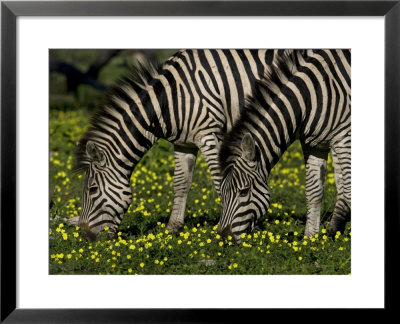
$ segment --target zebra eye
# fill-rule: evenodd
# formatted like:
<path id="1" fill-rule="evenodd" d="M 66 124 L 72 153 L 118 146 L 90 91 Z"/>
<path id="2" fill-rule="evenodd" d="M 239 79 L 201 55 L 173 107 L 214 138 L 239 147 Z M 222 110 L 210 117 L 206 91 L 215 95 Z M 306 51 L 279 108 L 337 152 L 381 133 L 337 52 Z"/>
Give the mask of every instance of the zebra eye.
<path id="1" fill-rule="evenodd" d="M 250 187 L 246 187 L 248 188 L 244 188 L 239 191 L 239 196 L 242 197 L 246 197 L 248 194 L 250 190 Z"/>
<path id="2" fill-rule="evenodd" d="M 93 186 L 89 188 L 89 193 L 90 195 L 94 195 L 98 192 L 98 188 L 97 186 Z"/>

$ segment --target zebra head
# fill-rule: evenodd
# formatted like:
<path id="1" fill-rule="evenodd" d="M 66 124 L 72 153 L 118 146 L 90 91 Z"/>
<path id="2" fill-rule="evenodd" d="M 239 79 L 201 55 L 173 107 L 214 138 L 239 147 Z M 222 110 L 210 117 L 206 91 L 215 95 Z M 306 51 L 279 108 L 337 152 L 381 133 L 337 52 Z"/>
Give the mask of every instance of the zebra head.
<path id="1" fill-rule="evenodd" d="M 253 229 L 257 220 L 266 213 L 269 206 L 269 190 L 267 182 L 267 176 L 262 171 L 260 160 L 260 153 L 259 149 L 251 135 L 248 133 L 243 136 L 240 147 L 237 147 L 238 156 L 224 169 L 221 185 L 221 191 L 222 215 L 219 222 L 218 233 L 224 237 L 231 235 L 236 243 L 241 243 L 241 233 L 250 233 Z M 225 149 L 223 147 L 221 152 Z"/>
<path id="2" fill-rule="evenodd" d="M 122 176 L 114 166 L 115 164 L 110 156 L 107 152 L 106 147 L 102 147 L 101 144 L 88 140 L 85 145 L 85 149 L 81 154 L 86 155 L 84 159 L 85 163 L 86 175 L 84 183 L 82 203 L 82 210 L 79 219 L 79 226 L 85 230 L 88 240 L 92 241 L 96 239 L 98 233 L 103 230 L 107 225 L 108 229 L 109 238 L 115 237 L 117 230 L 122 219 L 132 200 L 132 195 L 129 177 Z"/>

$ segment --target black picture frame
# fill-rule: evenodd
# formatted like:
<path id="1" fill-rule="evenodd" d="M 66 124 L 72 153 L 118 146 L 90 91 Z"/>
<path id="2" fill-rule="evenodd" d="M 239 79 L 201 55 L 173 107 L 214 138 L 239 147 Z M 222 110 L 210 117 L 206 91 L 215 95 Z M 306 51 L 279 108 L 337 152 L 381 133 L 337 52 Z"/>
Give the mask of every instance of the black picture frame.
<path id="1" fill-rule="evenodd" d="M 16 19 L 20 16 L 380 16 L 385 18 L 385 177 L 385 308 L 385 312 L 395 309 L 398 303 L 395 298 L 399 281 L 397 267 L 392 266 L 393 258 L 398 259 L 398 250 L 394 240 L 399 237 L 400 220 L 399 215 L 400 198 L 399 191 L 400 116 L 399 112 L 400 94 L 400 0 L 385 1 L 262 1 L 100 1 L 17 1 L 1 1 L 1 8 L 1 224 L 1 261 L 1 313 L 0 321 L 6 323 L 124 323 L 133 322 L 137 323 L 162 322 L 166 323 L 235 322 L 244 316 L 255 319 L 260 316 L 270 316 L 275 310 L 257 310 L 223 309 L 205 310 L 183 309 L 16 309 L 16 207 L 16 162 L 16 53 Z M 285 321 L 290 318 L 286 312 Z M 370 188 L 371 198 L 374 188 Z M 378 310 L 380 317 L 383 310 Z M 374 154 L 373 151 L 365 154 Z"/>

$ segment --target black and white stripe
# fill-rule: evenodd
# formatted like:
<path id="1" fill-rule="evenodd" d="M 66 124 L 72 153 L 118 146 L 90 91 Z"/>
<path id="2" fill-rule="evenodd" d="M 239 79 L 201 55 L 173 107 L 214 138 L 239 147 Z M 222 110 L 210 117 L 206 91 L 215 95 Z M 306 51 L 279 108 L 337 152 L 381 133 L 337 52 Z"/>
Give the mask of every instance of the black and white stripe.
<path id="1" fill-rule="evenodd" d="M 267 68 L 282 51 L 266 50 L 181 50 L 160 67 L 140 67 L 133 72 L 133 77 L 127 78 L 113 91 L 109 101 L 92 120 L 91 127 L 80 143 L 77 156 L 78 168 L 84 168 L 87 172 L 84 188 L 82 212 L 79 219 L 80 224 L 92 238 L 107 225 L 111 232 L 116 232 L 123 216 L 131 202 L 129 178 L 136 164 L 150 147 L 161 137 L 175 143 L 174 205 L 168 225 L 168 229 L 173 232 L 178 230 L 183 226 L 187 195 L 190 188 L 193 171 L 198 149 L 202 152 L 213 176 L 215 187 L 219 193 L 220 176 L 218 158 L 218 145 L 223 135 L 230 130 L 240 115 L 240 107 L 244 106 L 245 98 L 251 93 L 256 81 L 263 76 Z"/>
<path id="2" fill-rule="evenodd" d="M 238 122 L 223 140 L 220 152 L 220 164 L 223 175 L 221 186 L 222 215 L 219 225 L 219 232 L 224 235 L 233 235 L 238 242 L 242 233 L 251 231 L 256 221 L 265 214 L 269 206 L 269 190 L 267 181 L 270 171 L 290 144 L 297 139 L 301 140 L 306 166 L 306 184 L 307 218 L 305 235 L 313 235 L 319 233 L 321 204 L 327 157 L 330 149 L 335 166 L 335 176 L 338 195 L 329 230 L 333 233 L 344 228 L 346 213 L 351 204 L 351 99 L 350 50 L 296 50 L 286 54 L 271 67 L 264 78 L 257 83 L 253 97 L 249 98 Z"/>

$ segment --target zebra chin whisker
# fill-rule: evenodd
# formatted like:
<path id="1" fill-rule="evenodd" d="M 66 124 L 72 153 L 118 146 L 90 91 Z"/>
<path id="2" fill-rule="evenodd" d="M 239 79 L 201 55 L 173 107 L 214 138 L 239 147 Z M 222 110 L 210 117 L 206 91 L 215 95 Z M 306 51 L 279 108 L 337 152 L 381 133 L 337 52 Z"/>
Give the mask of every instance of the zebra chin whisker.
<path id="1" fill-rule="evenodd" d="M 107 219 L 105 220 L 100 220 L 99 222 L 89 225 L 89 230 L 91 230 L 98 227 L 102 227 L 102 229 L 106 226 L 107 226 L 111 229 L 109 230 L 113 230 L 117 228 L 118 228 L 119 225 L 120 224 L 112 220 L 107 220 Z"/>
<path id="2" fill-rule="evenodd" d="M 86 232 L 84 236 L 83 234 L 83 238 L 88 242 L 93 242 L 97 240 L 98 234 L 95 234 L 91 232 Z"/>

